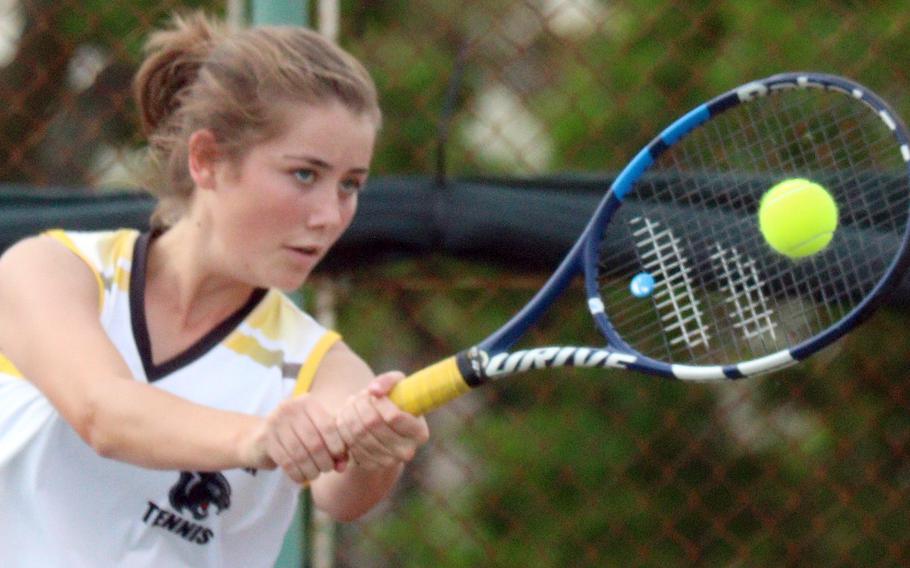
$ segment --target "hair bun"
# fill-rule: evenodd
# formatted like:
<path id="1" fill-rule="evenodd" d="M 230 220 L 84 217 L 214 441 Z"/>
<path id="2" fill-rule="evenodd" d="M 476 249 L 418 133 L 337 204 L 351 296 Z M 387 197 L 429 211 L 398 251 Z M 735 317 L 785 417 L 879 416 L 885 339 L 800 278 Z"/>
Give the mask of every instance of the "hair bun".
<path id="1" fill-rule="evenodd" d="M 146 57 L 133 82 L 133 89 L 138 105 L 144 134 L 149 135 L 157 130 L 171 116 L 181 103 L 181 94 L 196 80 L 201 66 L 210 52 L 221 30 L 220 25 L 210 20 L 202 13 L 194 13 L 187 16 L 175 15 L 169 26 L 153 34 L 146 43 Z"/>

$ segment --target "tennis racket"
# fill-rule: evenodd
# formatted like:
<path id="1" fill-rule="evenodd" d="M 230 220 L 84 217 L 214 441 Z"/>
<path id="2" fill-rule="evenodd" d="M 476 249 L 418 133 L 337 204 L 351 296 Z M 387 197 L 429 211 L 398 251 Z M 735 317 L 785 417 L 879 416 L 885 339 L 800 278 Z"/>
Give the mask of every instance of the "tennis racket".
<path id="1" fill-rule="evenodd" d="M 389 395 L 401 409 L 422 415 L 489 381 L 535 369 L 566 366 L 620 368 L 681 380 L 709 381 L 749 377 L 787 367 L 819 351 L 867 319 L 902 276 L 908 264 L 908 212 L 910 208 L 910 150 L 907 128 L 885 102 L 865 87 L 838 76 L 809 73 L 785 73 L 748 83 L 704 103 L 673 122 L 634 157 L 615 179 L 578 240 L 545 285 L 510 321 L 478 344 L 405 378 Z M 826 249 L 796 260 L 772 250 L 759 229 L 757 213 L 762 195 L 780 181 L 802 177 L 826 187 L 838 207 L 838 227 Z M 595 346 L 547 346 L 509 351 L 578 275 L 584 276 L 585 304 L 605 342 Z"/>

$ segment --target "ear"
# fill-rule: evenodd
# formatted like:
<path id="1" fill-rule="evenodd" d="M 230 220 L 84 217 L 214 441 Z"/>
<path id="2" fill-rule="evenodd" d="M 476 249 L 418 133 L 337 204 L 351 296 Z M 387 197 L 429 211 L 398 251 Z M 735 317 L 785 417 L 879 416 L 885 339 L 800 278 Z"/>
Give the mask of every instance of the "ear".
<path id="1" fill-rule="evenodd" d="M 198 188 L 205 189 L 215 189 L 215 166 L 219 157 L 217 141 L 213 132 L 207 129 L 196 130 L 191 134 L 188 143 L 188 166 L 191 177 Z"/>

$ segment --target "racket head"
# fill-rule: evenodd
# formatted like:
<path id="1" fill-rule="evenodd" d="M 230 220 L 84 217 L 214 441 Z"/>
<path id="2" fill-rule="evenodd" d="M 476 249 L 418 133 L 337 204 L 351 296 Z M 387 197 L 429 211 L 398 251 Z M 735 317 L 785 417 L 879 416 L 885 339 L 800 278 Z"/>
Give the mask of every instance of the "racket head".
<path id="1" fill-rule="evenodd" d="M 625 367 L 673 378 L 711 380 L 757 375 L 787 366 L 822 349 L 865 320 L 900 279 L 908 264 L 908 220 L 910 216 L 910 136 L 901 120 L 881 98 L 857 83 L 835 76 L 809 73 L 787 73 L 752 82 L 723 94 L 683 115 L 646 146 L 619 174 L 585 232 L 585 242 L 579 253 L 591 313 L 611 348 L 636 355 Z M 762 195 L 775 184 L 789 178 L 806 178 L 826 187 L 838 206 L 839 225 L 826 249 L 796 261 L 771 250 L 758 228 L 758 209 Z"/>

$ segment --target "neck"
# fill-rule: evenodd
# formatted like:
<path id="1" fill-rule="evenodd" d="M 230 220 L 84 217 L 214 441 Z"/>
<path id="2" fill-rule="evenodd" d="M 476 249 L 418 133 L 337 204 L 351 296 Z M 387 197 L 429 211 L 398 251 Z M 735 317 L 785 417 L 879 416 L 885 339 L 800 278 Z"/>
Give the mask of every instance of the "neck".
<path id="1" fill-rule="evenodd" d="M 186 220 L 181 220 L 154 241 L 149 247 L 146 274 L 146 304 L 163 308 L 184 330 L 210 326 L 220 322 L 238 309 L 249 299 L 254 287 L 232 277 L 225 266 L 219 264 L 211 240 L 199 224 Z"/>

